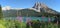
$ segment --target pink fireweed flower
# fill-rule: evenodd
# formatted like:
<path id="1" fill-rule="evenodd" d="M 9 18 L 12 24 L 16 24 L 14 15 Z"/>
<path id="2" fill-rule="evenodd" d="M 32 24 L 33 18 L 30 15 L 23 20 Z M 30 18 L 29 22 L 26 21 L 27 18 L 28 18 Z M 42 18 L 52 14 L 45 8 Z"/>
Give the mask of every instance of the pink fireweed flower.
<path id="1" fill-rule="evenodd" d="M 46 17 L 42 16 L 42 21 L 44 21 L 44 18 Z"/>
<path id="2" fill-rule="evenodd" d="M 26 18 L 26 23 L 28 23 L 31 27 L 31 18 L 27 17 L 29 18 Z"/>
<path id="3" fill-rule="evenodd" d="M 23 18 L 24 17 L 20 16 L 16 18 L 21 22 L 22 22 Z"/>
<path id="4" fill-rule="evenodd" d="M 29 18 L 30 17 L 26 18 L 26 22 L 30 22 L 32 20 Z"/>
<path id="5" fill-rule="evenodd" d="M 43 15 L 42 18 L 45 18 Z"/>
<path id="6" fill-rule="evenodd" d="M 58 25 L 58 20 L 57 23 Z"/>
<path id="7" fill-rule="evenodd" d="M 48 18 L 48 22 L 52 21 L 50 20 L 52 19 Z"/>

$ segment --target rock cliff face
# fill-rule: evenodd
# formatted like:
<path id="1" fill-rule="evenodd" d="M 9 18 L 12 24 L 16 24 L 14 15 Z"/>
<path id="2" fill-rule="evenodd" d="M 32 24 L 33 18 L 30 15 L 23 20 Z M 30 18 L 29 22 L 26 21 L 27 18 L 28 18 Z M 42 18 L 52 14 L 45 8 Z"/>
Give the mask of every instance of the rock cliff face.
<path id="1" fill-rule="evenodd" d="M 53 14 L 58 14 L 58 12 L 46 6 L 45 4 L 37 2 L 38 3 L 34 3 L 36 4 L 31 8 L 34 8 L 40 12 L 52 13 Z"/>
<path id="2" fill-rule="evenodd" d="M 45 4 L 37 2 L 38 3 L 34 3 L 36 4 L 32 7 L 38 10 L 42 8 L 47 9 L 48 8 Z"/>

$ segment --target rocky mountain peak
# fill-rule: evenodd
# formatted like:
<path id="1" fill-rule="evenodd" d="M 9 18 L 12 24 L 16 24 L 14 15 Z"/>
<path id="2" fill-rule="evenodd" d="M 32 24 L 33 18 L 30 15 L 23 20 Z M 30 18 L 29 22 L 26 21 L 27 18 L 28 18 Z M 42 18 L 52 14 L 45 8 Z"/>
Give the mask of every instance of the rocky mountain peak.
<path id="1" fill-rule="evenodd" d="M 58 14 L 58 12 L 46 6 L 44 3 L 36 2 L 34 6 L 31 8 L 35 8 L 38 12 L 43 12 L 55 14 Z"/>
<path id="2" fill-rule="evenodd" d="M 44 4 L 39 2 L 36 2 L 34 6 L 32 7 L 38 9 L 42 8 L 46 8 L 48 7 Z"/>

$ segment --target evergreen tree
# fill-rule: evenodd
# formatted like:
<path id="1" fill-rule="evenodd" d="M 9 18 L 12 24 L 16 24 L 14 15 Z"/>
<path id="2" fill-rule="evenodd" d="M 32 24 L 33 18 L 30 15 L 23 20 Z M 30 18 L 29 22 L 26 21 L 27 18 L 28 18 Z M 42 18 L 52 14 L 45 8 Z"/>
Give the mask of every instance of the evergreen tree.
<path id="1" fill-rule="evenodd" d="M 2 14 L 2 9 L 0 4 L 0 19 L 1 19 L 3 15 Z"/>

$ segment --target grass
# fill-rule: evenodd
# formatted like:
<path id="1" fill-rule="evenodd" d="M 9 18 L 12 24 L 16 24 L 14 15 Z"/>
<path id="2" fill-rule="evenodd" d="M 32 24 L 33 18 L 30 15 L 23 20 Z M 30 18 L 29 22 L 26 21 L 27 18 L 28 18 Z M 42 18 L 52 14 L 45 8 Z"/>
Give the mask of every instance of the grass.
<path id="1" fill-rule="evenodd" d="M 25 22 L 21 22 L 17 20 L 13 21 L 14 20 L 6 20 L 2 19 L 1 21 L 0 19 L 0 28 L 26 28 L 26 23 Z M 52 23 L 49 24 L 49 22 L 47 25 L 46 21 L 44 24 L 43 22 L 40 26 L 41 28 L 60 28 L 60 26 L 60 25 L 58 25 L 55 23 L 56 24 Z M 29 28 L 32 28 L 30 25 Z M 35 22 L 34 20 L 33 22 Z M 58 27 L 58 26 L 59 26 L 59 27 Z"/>

